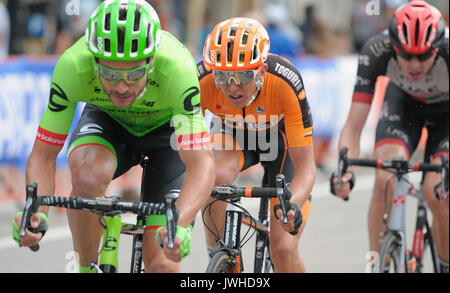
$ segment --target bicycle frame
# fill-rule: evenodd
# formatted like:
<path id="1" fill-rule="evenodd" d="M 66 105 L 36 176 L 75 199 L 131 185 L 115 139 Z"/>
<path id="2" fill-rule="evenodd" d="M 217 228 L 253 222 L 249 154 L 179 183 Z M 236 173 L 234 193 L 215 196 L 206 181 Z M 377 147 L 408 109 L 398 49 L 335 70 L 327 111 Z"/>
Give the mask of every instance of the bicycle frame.
<path id="1" fill-rule="evenodd" d="M 403 273 L 408 272 L 407 267 L 407 252 L 405 230 L 405 207 L 411 184 L 409 183 L 407 173 L 415 171 L 428 172 L 426 171 L 440 172 L 443 180 L 437 186 L 441 187 L 442 191 L 448 190 L 448 160 L 445 155 L 441 155 L 441 165 L 425 163 L 415 163 L 399 159 L 390 161 L 378 160 L 348 159 L 347 156 L 348 148 L 344 147 L 340 152 L 338 167 L 338 183 L 340 184 L 341 177 L 346 171 L 347 167 L 351 165 L 358 166 L 371 167 L 379 169 L 394 169 L 395 177 L 393 199 L 392 198 L 390 218 L 380 252 L 380 259 L 376 267 L 379 272 L 383 272 L 389 258 L 393 258 L 395 264 L 398 272 Z M 418 206 L 416 220 L 416 229 L 414 235 L 414 239 L 412 252 L 418 263 L 414 272 L 422 272 L 422 258 L 423 246 L 428 244 L 430 247 L 435 272 L 439 272 L 438 260 L 436 250 L 431 232 L 426 215 L 427 208 L 423 193 L 423 183 L 422 181 L 420 189 L 416 196 L 418 199 Z M 383 220 L 386 225 L 387 212 L 386 211 Z M 442 195 L 436 194 L 436 186 L 435 188 L 435 194 L 439 199 Z M 426 229 L 425 236 L 423 230 Z"/>
<path id="2" fill-rule="evenodd" d="M 391 208 L 390 220 L 388 224 L 385 240 L 384 240 L 380 251 L 380 255 L 384 255 L 386 249 L 389 241 L 388 240 L 391 236 L 395 237 L 397 242 L 400 246 L 400 253 L 395 261 L 398 265 L 398 273 L 405 273 L 409 272 L 407 268 L 407 253 L 405 223 L 405 215 L 407 198 L 409 193 L 408 174 L 402 174 L 395 177 L 394 193 Z M 427 218 L 427 209 L 425 200 L 423 196 L 423 186 L 421 185 L 419 191 L 414 195 L 418 200 L 416 224 L 413 241 L 412 250 L 417 262 L 415 272 L 422 272 L 423 261 L 422 257 L 424 240 L 427 241 L 430 246 L 432 245 L 431 251 L 433 260 L 434 271 L 439 273 L 439 269 L 437 256 L 434 252 L 436 251 Z M 379 271 L 381 272 L 383 264 L 384 263 L 379 262 Z M 424 228 L 427 231 L 424 233 Z"/>
<path id="3" fill-rule="evenodd" d="M 101 224 L 105 227 L 102 250 L 99 254 L 101 255 L 100 267 L 95 264 L 97 257 L 94 261 L 94 267 L 97 271 L 110 272 L 117 272 L 117 261 L 118 241 L 121 231 L 128 232 L 133 231 L 133 235 L 142 237 L 145 220 L 144 219 L 149 215 L 155 214 L 160 215 L 166 213 L 167 221 L 167 225 L 176 227 L 178 216 L 178 212 L 175 205 L 178 194 L 177 190 L 171 191 L 164 197 L 165 203 L 140 202 L 124 201 L 114 197 L 107 198 L 103 197 L 98 197 L 94 199 L 78 197 L 46 196 L 37 196 L 37 183 L 29 183 L 27 186 L 27 192 L 26 201 L 19 231 L 19 235 L 24 236 L 27 229 L 31 229 L 30 224 L 30 219 L 32 214 L 36 213 L 39 206 L 50 206 L 67 208 L 71 209 L 86 210 L 98 214 L 105 222 Z M 141 272 L 140 268 L 142 260 L 142 238 L 141 242 L 135 241 L 133 242 L 139 253 L 133 253 L 132 260 L 132 272 Z M 126 225 L 122 223 L 120 213 L 130 212 L 138 215 L 138 221 L 137 225 Z M 168 247 L 172 246 L 175 238 L 175 231 L 173 228 L 172 231 L 168 231 Z M 35 252 L 39 250 L 39 244 L 29 248 Z"/>
<path id="4" fill-rule="evenodd" d="M 394 190 L 394 194 L 392 202 L 390 217 L 390 221 L 388 225 L 388 230 L 387 230 L 385 239 L 389 239 L 388 235 L 393 234 L 398 239 L 400 246 L 400 250 L 399 259 L 396 260 L 396 263 L 399 264 L 399 273 L 406 273 L 406 238 L 405 231 L 406 227 L 405 223 L 405 219 L 406 201 L 409 190 L 409 187 L 406 174 L 402 174 L 395 177 Z M 383 255 L 384 250 L 388 248 L 386 246 L 388 242 L 384 241 L 380 251 L 380 255 Z M 380 266 L 379 271 L 381 271 L 382 262 L 378 262 Z"/>
<path id="5" fill-rule="evenodd" d="M 259 210 L 258 219 L 260 223 L 265 229 L 263 230 L 256 227 L 257 231 L 256 239 L 255 252 L 254 272 L 265 272 L 269 270 L 268 266 L 271 265 L 269 246 L 269 237 L 270 233 L 269 229 L 270 225 L 269 213 L 268 211 L 270 204 L 270 200 L 267 198 L 261 198 Z"/>
<path id="6" fill-rule="evenodd" d="M 104 230 L 102 241 L 103 248 L 100 255 L 99 262 L 99 267 L 103 273 L 114 273 L 118 272 L 118 258 L 119 238 L 121 234 L 133 235 L 132 252 L 130 266 L 130 273 L 138 273 L 142 272 L 142 258 L 143 236 L 145 225 L 145 217 L 139 216 L 137 218 L 137 223 L 134 225 L 128 223 L 122 222 L 122 218 L 119 214 L 114 216 L 104 216 L 106 226 Z"/>
<path id="7" fill-rule="evenodd" d="M 423 186 L 421 183 L 420 189 L 415 196 L 418 201 L 417 211 L 416 224 L 413 240 L 412 251 L 416 259 L 417 263 L 416 268 L 416 272 L 421 273 L 423 269 L 423 260 L 424 244 L 429 244 L 433 260 L 433 268 L 435 272 L 440 272 L 439 262 L 430 226 L 428 222 L 427 215 L 427 207 L 426 202 L 423 195 Z"/>
<path id="8" fill-rule="evenodd" d="M 277 197 L 282 205 L 283 221 L 287 219 L 287 212 L 290 208 L 290 201 L 291 193 L 287 186 L 283 175 L 280 174 L 276 176 L 276 187 L 238 187 L 227 185 L 215 187 L 211 195 L 220 199 L 217 200 L 230 200 L 227 206 L 225 220 L 223 236 L 224 241 L 217 239 L 221 247 L 211 253 L 211 259 L 206 272 L 216 272 L 216 269 L 221 268 L 226 272 L 239 272 L 243 271 L 243 266 L 241 252 L 241 241 L 240 237 L 241 229 L 241 223 L 246 224 L 255 229 L 257 236 L 255 250 L 255 255 L 254 272 L 268 272 L 269 266 L 271 265 L 269 249 L 269 230 L 270 224 L 268 207 L 269 209 L 270 198 Z M 246 197 L 261 198 L 258 220 L 254 219 L 241 205 L 241 197 Z M 249 216 L 253 220 L 248 223 L 243 218 L 243 213 Z M 224 265 L 227 267 L 220 267 Z"/>

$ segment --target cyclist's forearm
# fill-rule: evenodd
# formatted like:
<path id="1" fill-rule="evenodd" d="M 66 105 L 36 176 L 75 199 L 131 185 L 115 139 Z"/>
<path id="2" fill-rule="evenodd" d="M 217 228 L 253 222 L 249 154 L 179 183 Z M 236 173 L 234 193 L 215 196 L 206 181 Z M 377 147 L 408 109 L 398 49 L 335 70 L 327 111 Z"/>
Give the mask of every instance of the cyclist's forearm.
<path id="1" fill-rule="evenodd" d="M 349 158 L 358 158 L 360 150 L 360 137 L 367 118 L 370 110 L 370 104 L 358 103 L 352 103 L 348 117 L 346 122 L 341 132 L 338 147 L 338 153 L 344 146 L 349 148 L 348 154 L 347 154 Z"/>
<path id="2" fill-rule="evenodd" d="M 315 180 L 316 176 L 316 167 L 312 147 L 306 147 L 302 148 L 291 148 L 289 151 L 289 155 L 290 155 L 294 165 L 294 175 L 291 182 L 290 187 L 292 194 L 291 202 L 295 203 L 300 208 L 304 205 L 308 198 L 311 193 Z"/>
<path id="3" fill-rule="evenodd" d="M 178 225 L 186 227 L 194 220 L 198 212 L 209 197 L 214 184 L 214 163 L 212 153 L 206 152 L 205 153 L 200 160 L 185 161 L 186 166 L 186 170 L 183 184 L 177 204 L 180 214 Z"/>
<path id="4" fill-rule="evenodd" d="M 291 202 L 296 204 L 300 209 L 304 205 L 308 198 L 311 193 L 314 183 L 316 176 L 316 169 L 314 165 L 313 168 L 302 168 L 298 171 L 296 170 L 290 187 L 292 194 Z"/>
<path id="5" fill-rule="evenodd" d="M 344 127 L 341 133 L 340 140 L 339 138 L 338 151 L 339 151 L 344 147 L 348 147 L 348 154 L 347 154 L 349 158 L 357 158 L 359 157 L 360 147 L 360 132 L 354 130 L 353 128 L 349 127 Z"/>
<path id="6" fill-rule="evenodd" d="M 38 186 L 38 195 L 53 195 L 55 190 L 56 159 L 57 158 L 52 159 L 51 157 L 41 156 L 36 155 L 32 154 L 29 158 L 27 163 L 26 170 L 26 183 L 32 182 L 36 182 Z M 40 207 L 38 210 L 47 214 L 48 212 L 48 207 Z"/>

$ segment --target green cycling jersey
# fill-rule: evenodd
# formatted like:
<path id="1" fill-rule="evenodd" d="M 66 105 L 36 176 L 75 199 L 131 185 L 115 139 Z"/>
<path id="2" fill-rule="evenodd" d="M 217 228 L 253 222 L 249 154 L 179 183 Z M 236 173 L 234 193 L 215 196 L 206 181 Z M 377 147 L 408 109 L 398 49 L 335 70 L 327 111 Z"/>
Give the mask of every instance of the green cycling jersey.
<path id="1" fill-rule="evenodd" d="M 79 40 L 61 56 L 55 67 L 52 79 L 50 96 L 48 106 L 41 120 L 37 138 L 47 143 L 55 145 L 63 145 L 69 131 L 78 101 L 96 105 L 119 123 L 132 134 L 139 137 L 165 124 L 171 122 L 180 143 L 180 137 L 201 134 L 200 139 L 208 132 L 200 106 L 199 86 L 195 61 L 187 48 L 168 32 L 162 30 L 161 44 L 155 55 L 153 70 L 149 74 L 147 85 L 143 95 L 127 108 L 119 108 L 112 103 L 104 91 L 94 68 L 94 57 L 87 49 L 84 37 Z"/>

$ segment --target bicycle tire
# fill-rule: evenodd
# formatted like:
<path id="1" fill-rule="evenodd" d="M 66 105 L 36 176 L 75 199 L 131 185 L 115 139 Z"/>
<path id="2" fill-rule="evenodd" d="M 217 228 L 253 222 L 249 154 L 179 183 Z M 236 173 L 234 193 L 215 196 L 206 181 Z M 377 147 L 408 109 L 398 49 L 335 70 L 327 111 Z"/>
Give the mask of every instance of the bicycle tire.
<path id="1" fill-rule="evenodd" d="M 430 231 L 423 240 L 423 246 L 422 257 L 420 261 L 421 262 L 417 264 L 416 272 L 420 273 L 424 272 L 424 265 L 426 269 L 428 269 L 426 266 L 427 261 L 431 256 L 432 272 L 435 273 L 439 273 L 440 269 L 437 257 L 437 253 L 435 245 L 433 239 Z M 427 253 L 428 251 L 429 249 L 429 254 Z M 426 256 L 428 256 L 429 255 L 428 259 Z"/>
<path id="2" fill-rule="evenodd" d="M 218 251 L 220 252 L 215 253 L 211 259 L 206 270 L 206 273 L 231 273 L 235 272 L 235 268 L 236 264 L 233 264 L 232 258 L 230 256 L 227 252 L 223 251 Z"/>
<path id="3" fill-rule="evenodd" d="M 399 237 L 392 233 L 388 233 L 385 238 L 382 245 L 379 256 L 379 273 L 388 273 L 392 272 L 395 273 L 399 272 L 400 264 L 399 265 L 400 253 L 400 241 Z M 393 271 L 390 270 L 393 269 Z"/>

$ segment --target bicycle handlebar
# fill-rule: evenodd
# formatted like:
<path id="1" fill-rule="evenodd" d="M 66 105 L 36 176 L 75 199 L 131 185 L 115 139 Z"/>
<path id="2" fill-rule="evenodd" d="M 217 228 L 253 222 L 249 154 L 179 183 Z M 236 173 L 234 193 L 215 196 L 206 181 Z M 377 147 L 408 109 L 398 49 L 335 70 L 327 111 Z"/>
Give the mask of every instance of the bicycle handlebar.
<path id="1" fill-rule="evenodd" d="M 121 213 L 130 212 L 141 216 L 158 215 L 166 213 L 168 232 L 168 247 L 172 249 L 176 232 L 176 227 L 178 219 L 178 211 L 175 205 L 178 192 L 169 192 L 165 197 L 165 203 L 137 202 L 121 200 L 116 197 L 98 197 L 94 199 L 75 197 L 49 196 L 37 196 L 37 184 L 33 182 L 27 185 L 26 194 L 26 202 L 24 208 L 19 234 L 21 236 L 25 236 L 26 228 L 33 232 L 33 230 L 30 225 L 30 219 L 33 214 L 36 213 L 39 206 L 50 206 L 84 210 L 92 212 L 98 211 L 104 213 Z M 33 251 L 39 251 L 39 243 L 29 248 Z"/>
<path id="2" fill-rule="evenodd" d="M 284 175 L 278 174 L 275 179 L 276 187 L 237 187 L 232 185 L 228 185 L 218 186 L 214 187 L 211 196 L 215 198 L 223 200 L 228 199 L 234 199 L 242 197 L 248 197 L 259 198 L 268 197 L 273 198 L 277 197 L 279 200 L 283 215 L 283 223 L 285 224 L 288 222 L 287 213 L 291 207 L 290 202 L 291 192 L 287 186 Z"/>
<path id="3" fill-rule="evenodd" d="M 448 159 L 445 154 L 441 154 L 441 165 L 426 163 L 412 162 L 405 160 L 378 160 L 356 159 L 349 159 L 347 155 L 348 151 L 347 146 L 341 149 L 339 156 L 336 190 L 341 188 L 341 176 L 346 173 L 348 166 L 356 166 L 371 167 L 379 169 L 393 169 L 398 174 L 404 174 L 415 171 L 429 171 L 441 173 L 442 177 L 441 187 L 443 191 L 448 191 L 449 184 L 448 181 L 449 168 L 448 163 Z"/>

